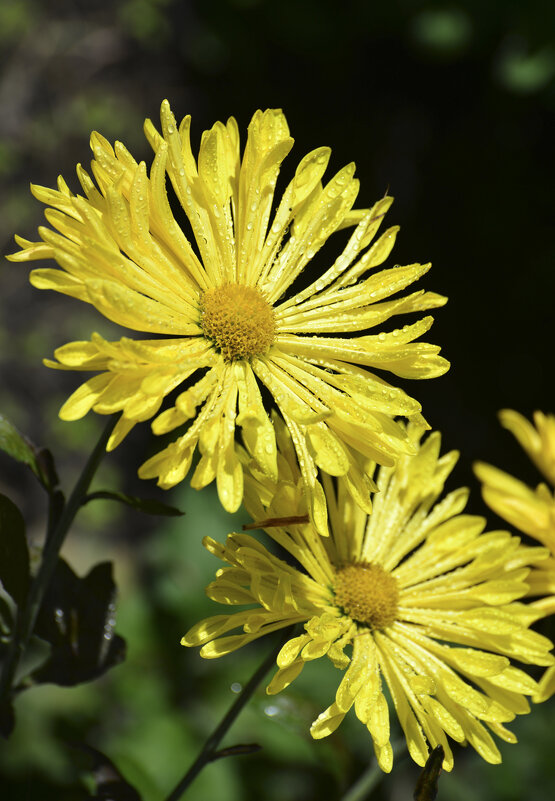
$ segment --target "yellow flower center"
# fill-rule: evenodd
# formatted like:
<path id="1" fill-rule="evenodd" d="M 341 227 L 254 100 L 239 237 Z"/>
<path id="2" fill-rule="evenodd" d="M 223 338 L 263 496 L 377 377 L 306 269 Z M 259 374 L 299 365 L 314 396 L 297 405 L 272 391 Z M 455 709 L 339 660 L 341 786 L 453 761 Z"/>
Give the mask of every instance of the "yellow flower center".
<path id="1" fill-rule="evenodd" d="M 206 337 L 212 340 L 226 361 L 250 358 L 267 352 L 275 338 L 275 322 L 273 309 L 257 288 L 236 284 L 228 284 L 205 291 L 201 298 L 201 326 Z"/>
<path id="2" fill-rule="evenodd" d="M 365 625 L 372 629 L 382 629 L 392 624 L 397 616 L 399 593 L 397 580 L 379 565 L 363 562 L 347 565 L 337 570 L 333 587 L 336 605 L 347 615 L 355 621 Z"/>

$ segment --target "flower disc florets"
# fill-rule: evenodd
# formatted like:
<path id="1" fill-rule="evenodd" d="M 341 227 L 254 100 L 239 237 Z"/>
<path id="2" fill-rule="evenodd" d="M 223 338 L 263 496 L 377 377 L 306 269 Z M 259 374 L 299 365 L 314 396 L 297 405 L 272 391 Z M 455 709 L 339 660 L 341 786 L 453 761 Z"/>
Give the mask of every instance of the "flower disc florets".
<path id="1" fill-rule="evenodd" d="M 336 571 L 334 586 L 335 603 L 347 615 L 353 620 L 366 626 L 373 630 L 381 630 L 392 624 L 396 619 L 399 596 L 397 580 L 379 565 L 362 562 L 344 566 Z"/>
<path id="2" fill-rule="evenodd" d="M 266 353 L 275 339 L 275 321 L 272 307 L 257 288 L 234 284 L 228 284 L 204 292 L 201 299 L 201 326 L 206 337 L 212 340 L 226 361 L 249 358 Z"/>

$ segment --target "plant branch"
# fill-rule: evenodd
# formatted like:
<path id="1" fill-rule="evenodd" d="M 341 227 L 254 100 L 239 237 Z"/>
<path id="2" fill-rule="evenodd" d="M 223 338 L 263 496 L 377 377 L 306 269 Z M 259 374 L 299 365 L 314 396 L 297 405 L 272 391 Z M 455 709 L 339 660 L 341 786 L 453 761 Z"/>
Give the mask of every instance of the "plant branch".
<path id="1" fill-rule="evenodd" d="M 185 791 L 204 767 L 210 762 L 218 758 L 217 747 L 239 714 L 250 699 L 264 677 L 275 662 L 278 654 L 282 647 L 285 640 L 282 638 L 263 661 L 244 687 L 222 720 L 209 736 L 195 761 L 167 798 L 166 801 L 179 801 Z M 287 639 L 291 631 L 287 630 Z"/>
<path id="2" fill-rule="evenodd" d="M 18 610 L 17 621 L 10 647 L 4 666 L 0 687 L 0 698 L 4 698 L 11 687 L 16 670 L 28 640 L 33 630 L 39 610 L 49 585 L 58 560 L 61 548 L 71 525 L 86 496 L 89 487 L 102 458 L 108 440 L 117 421 L 117 416 L 113 415 L 108 421 L 75 486 L 66 503 L 62 505 L 59 493 L 50 493 L 49 521 L 47 536 L 43 550 L 40 566 L 31 586 L 24 609 Z"/>

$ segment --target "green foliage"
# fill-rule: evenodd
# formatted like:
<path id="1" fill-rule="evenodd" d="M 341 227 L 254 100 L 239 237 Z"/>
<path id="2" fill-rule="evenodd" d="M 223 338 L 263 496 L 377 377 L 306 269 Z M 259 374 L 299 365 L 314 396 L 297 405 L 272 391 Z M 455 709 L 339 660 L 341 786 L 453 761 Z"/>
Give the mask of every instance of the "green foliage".
<path id="1" fill-rule="evenodd" d="M 181 516 L 185 513 L 176 508 L 156 499 L 140 498 L 135 496 L 131 496 L 124 493 L 104 490 L 98 490 L 88 494 L 85 499 L 84 503 L 88 503 L 93 500 L 101 499 L 117 501 L 133 508 L 146 514 L 160 516 Z"/>
<path id="2" fill-rule="evenodd" d="M 8 594 L 13 598 L 15 602 L 20 604 L 25 600 L 29 588 L 30 576 L 29 552 L 25 534 L 25 525 L 20 511 L 11 500 L 4 495 L 0 495 L 0 580 Z"/>
<path id="3" fill-rule="evenodd" d="M 0 43 L 10 41 L 17 37 L 25 35 L 32 27 L 36 12 L 35 3 L 30 0 L 4 0 L 0 5 Z"/>
<path id="4" fill-rule="evenodd" d="M 0 415 L 0 449 L 13 458 L 28 465 L 46 489 L 50 491 L 54 489 L 58 483 L 58 479 L 51 454 L 45 449 L 39 449 L 18 431 L 4 416 Z"/>
<path id="5" fill-rule="evenodd" d="M 98 677 L 125 658 L 125 644 L 122 638 L 115 633 L 115 585 L 112 578 L 112 567 L 110 563 L 97 564 L 84 578 L 78 578 L 64 560 L 60 559 L 53 576 L 52 582 L 41 607 L 35 627 L 36 635 L 50 644 L 51 648 L 47 661 L 32 673 L 32 681 L 40 683 L 51 682 L 65 686 L 72 686 Z"/>

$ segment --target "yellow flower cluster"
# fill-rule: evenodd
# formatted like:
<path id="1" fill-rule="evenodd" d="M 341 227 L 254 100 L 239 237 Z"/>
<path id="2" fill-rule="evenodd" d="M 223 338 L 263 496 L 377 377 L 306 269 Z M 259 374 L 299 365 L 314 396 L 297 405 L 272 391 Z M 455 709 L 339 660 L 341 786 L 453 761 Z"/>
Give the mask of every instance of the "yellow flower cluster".
<path id="1" fill-rule="evenodd" d="M 510 660 L 550 667 L 552 642 L 529 628 L 542 614 L 553 611 L 553 498 L 543 485 L 534 493 L 493 468 L 479 467 L 489 504 L 548 547 L 530 547 L 505 531 L 485 531 L 485 519 L 463 514 L 468 492 L 461 488 L 439 499 L 458 454 L 440 455 L 439 433 L 423 438 L 427 425 L 418 402 L 385 380 L 383 372 L 404 378 L 436 378 L 449 368 L 438 347 L 418 340 L 433 324 L 429 315 L 392 329 L 396 316 L 424 312 L 445 304 L 443 296 L 422 290 L 401 293 L 429 270 L 429 264 L 385 267 L 399 228 L 378 232 L 393 199 L 385 195 L 369 209 L 354 209 L 359 189 L 352 162 L 324 182 L 330 149 L 322 146 L 304 156 L 279 199 L 275 190 L 281 165 L 294 143 L 281 110 L 256 111 L 242 152 L 234 118 L 203 132 L 197 160 L 190 145 L 190 116 L 177 123 L 166 100 L 161 107 L 161 132 L 147 119 L 144 131 L 155 155 L 150 168 L 136 161 L 123 145 L 92 134 L 92 177 L 79 165 L 77 171 L 83 194 L 74 194 L 60 176 L 57 190 L 34 186 L 33 194 L 48 207 L 38 242 L 16 238 L 21 248 L 12 260 L 54 259 L 58 266 L 33 270 L 33 286 L 57 291 L 91 304 L 107 319 L 152 338 L 107 341 L 99 335 L 59 347 L 49 367 L 93 373 L 64 404 L 59 416 L 74 421 L 92 410 L 100 414 L 122 413 L 107 446 L 113 450 L 137 423 L 151 420 L 155 435 L 177 431 L 177 439 L 143 464 L 138 473 L 168 489 L 184 479 L 195 462 L 191 483 L 198 490 L 215 480 L 222 505 L 232 513 L 242 503 L 288 559 L 279 558 L 251 534 L 232 533 L 223 545 L 206 536 L 204 546 L 225 563 L 206 592 L 222 605 L 247 607 L 201 620 L 182 640 L 208 658 L 220 657 L 267 633 L 296 624 L 303 628 L 282 647 L 268 693 L 277 693 L 289 685 L 310 661 L 326 656 L 343 672 L 333 701 L 311 726 L 315 739 L 331 735 L 351 708 L 370 734 L 381 769 L 392 770 L 389 705 L 394 707 L 413 759 L 423 766 L 432 747 L 443 745 L 447 770 L 454 762 L 447 738 L 472 746 L 487 762 L 501 761 L 491 733 L 511 743 L 516 739 L 504 724 L 529 711 L 528 696 L 546 695 L 530 676 Z M 508 412 L 504 419 L 551 481 L 555 478 L 554 418 L 537 417 L 538 431 Z M 520 600 L 532 593 L 552 596 L 528 606 Z"/>
<path id="2" fill-rule="evenodd" d="M 537 540 L 549 549 L 550 557 L 532 570 L 527 580 L 529 596 L 543 596 L 530 606 L 538 611 L 538 617 L 555 614 L 555 415 L 545 415 L 538 410 L 534 415 L 535 428 L 523 415 L 511 410 L 502 410 L 499 415 L 502 425 L 512 433 L 551 486 L 541 482 L 534 490 L 521 481 L 490 465 L 483 463 L 475 464 L 475 473 L 482 482 L 482 492 L 484 500 L 493 511 L 519 530 Z M 555 694 L 555 668 L 551 667 L 545 672 L 534 700 L 543 701 Z"/>

